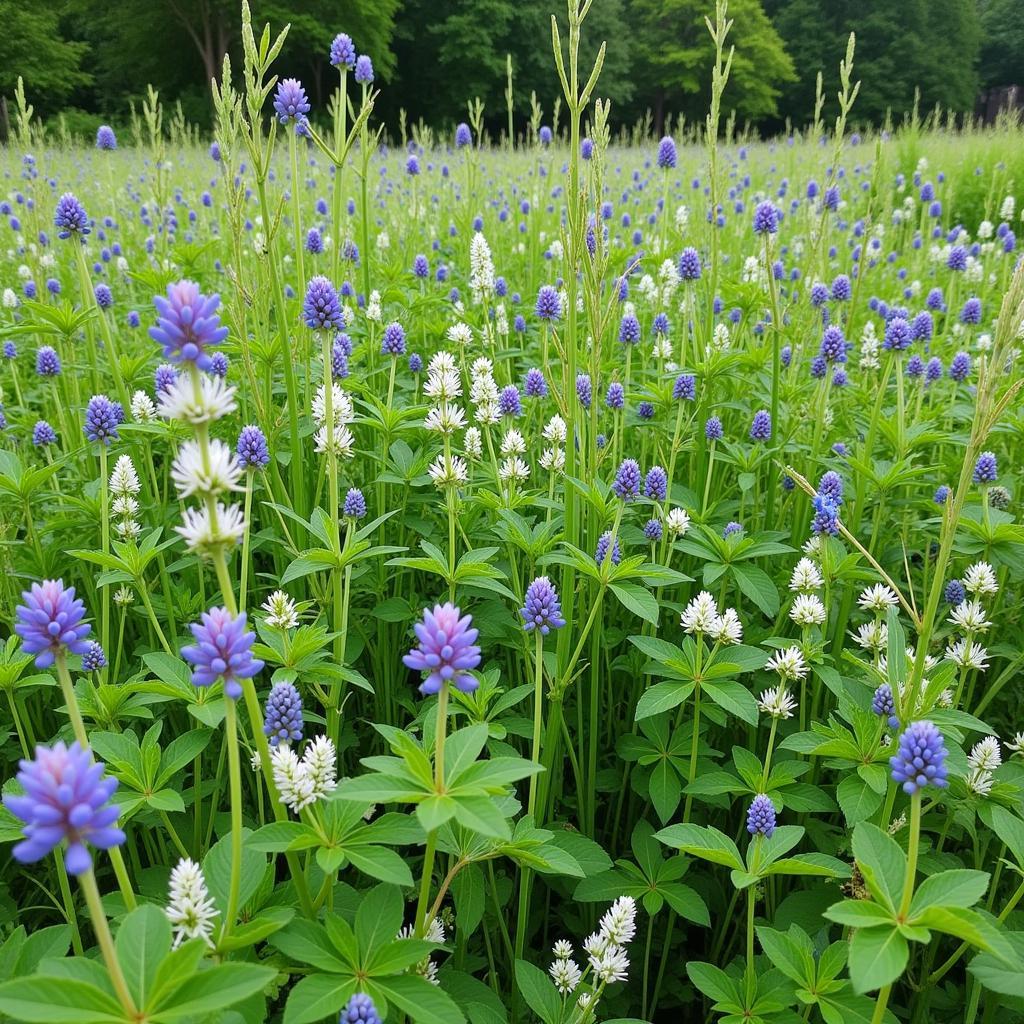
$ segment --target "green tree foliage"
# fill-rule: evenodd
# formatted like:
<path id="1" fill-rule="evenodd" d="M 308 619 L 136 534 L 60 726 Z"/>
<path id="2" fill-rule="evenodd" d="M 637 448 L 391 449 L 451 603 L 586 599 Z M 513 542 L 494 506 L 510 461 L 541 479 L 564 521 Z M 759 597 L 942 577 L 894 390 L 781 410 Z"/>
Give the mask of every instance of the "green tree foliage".
<path id="1" fill-rule="evenodd" d="M 12 98 L 19 76 L 23 77 L 33 101 L 53 106 L 63 103 L 75 89 L 89 83 L 90 75 L 82 66 L 87 45 L 67 36 L 61 25 L 62 5 L 21 0 L 0 0 L 0 94 Z"/>
<path id="2" fill-rule="evenodd" d="M 805 124 L 813 112 L 816 74 L 821 71 L 828 99 L 826 110 L 833 112 L 838 70 L 850 31 L 856 34 L 855 77 L 863 82 L 854 112 L 855 120 L 881 121 L 890 110 L 896 118 L 912 109 L 917 89 L 923 111 L 937 104 L 955 110 L 970 110 L 974 103 L 977 81 L 975 69 L 980 36 L 977 8 L 964 0 L 903 0 L 897 5 L 888 0 L 859 0 L 855 5 L 843 0 L 766 0 L 766 11 L 777 28 L 799 72 L 799 78 L 784 88 L 778 113 L 791 117 L 796 125 Z"/>
<path id="3" fill-rule="evenodd" d="M 715 50 L 704 19 L 712 8 L 703 0 L 629 0 L 630 23 L 634 26 L 634 66 L 641 84 L 636 93 L 654 106 L 655 120 L 660 123 L 663 111 L 682 112 L 693 119 L 707 111 Z M 766 15 L 760 0 L 731 0 L 728 13 L 734 24 L 727 42 L 736 48 L 729 83 L 723 98 L 723 110 L 735 111 L 741 119 L 757 120 L 775 114 L 781 85 L 798 80 L 794 65 L 780 37 Z"/>
<path id="4" fill-rule="evenodd" d="M 981 81 L 987 87 L 1016 84 L 1024 87 L 1024 5 L 1018 0 L 979 0 L 979 16 L 982 39 L 979 66 Z"/>

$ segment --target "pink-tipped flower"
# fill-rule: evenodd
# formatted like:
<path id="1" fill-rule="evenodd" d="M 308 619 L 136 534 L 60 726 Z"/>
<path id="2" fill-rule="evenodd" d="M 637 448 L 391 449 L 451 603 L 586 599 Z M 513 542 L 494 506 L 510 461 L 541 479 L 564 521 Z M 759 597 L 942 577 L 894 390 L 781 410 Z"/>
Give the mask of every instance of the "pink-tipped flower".
<path id="1" fill-rule="evenodd" d="M 421 694 L 437 694 L 444 683 L 451 683 L 465 693 L 473 692 L 480 684 L 467 670 L 475 668 L 480 662 L 480 648 L 474 644 L 479 631 L 471 627 L 472 619 L 470 615 L 461 616 L 460 609 L 449 602 L 424 611 L 422 623 L 417 623 L 414 629 L 420 644 L 403 657 L 404 664 L 411 669 L 430 673 L 420 686 Z"/>
<path id="2" fill-rule="evenodd" d="M 75 587 L 65 588 L 60 579 L 33 584 L 30 590 L 22 593 L 23 603 L 17 606 L 15 631 L 22 639 L 24 652 L 36 655 L 35 664 L 36 668 L 47 668 L 52 664 L 59 653 L 85 654 L 90 647 L 86 639 L 91 630 L 91 625 L 82 622 L 85 612 L 83 602 L 75 597 Z"/>
<path id="3" fill-rule="evenodd" d="M 41 860 L 63 841 L 67 841 L 66 868 L 71 874 L 78 875 L 90 870 L 93 861 L 85 843 L 106 850 L 125 842 L 125 833 L 115 826 L 120 808 L 107 802 L 119 784 L 116 778 L 104 775 L 104 763 L 93 761 L 91 753 L 75 742 L 69 748 L 60 740 L 52 748 L 37 745 L 34 760 L 21 759 L 17 779 L 24 789 L 24 795 L 5 794 L 3 803 L 11 813 L 25 823 L 22 831 L 26 839 L 13 848 L 13 857 L 24 864 Z"/>

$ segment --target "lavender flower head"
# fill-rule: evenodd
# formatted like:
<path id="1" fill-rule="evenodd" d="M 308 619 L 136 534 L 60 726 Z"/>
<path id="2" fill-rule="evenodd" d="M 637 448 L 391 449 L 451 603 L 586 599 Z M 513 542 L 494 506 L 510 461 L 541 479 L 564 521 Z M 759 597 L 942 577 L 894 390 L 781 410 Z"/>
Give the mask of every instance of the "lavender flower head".
<path id="1" fill-rule="evenodd" d="M 702 267 L 700 257 L 696 249 L 692 247 L 688 247 L 683 250 L 678 261 L 678 272 L 681 279 L 685 281 L 695 281 L 700 279 L 702 271 Z"/>
<path id="2" fill-rule="evenodd" d="M 459 608 L 449 602 L 442 605 L 435 605 L 434 610 L 424 609 L 422 622 L 417 623 L 414 628 L 419 644 L 403 657 L 404 664 L 410 669 L 429 673 L 420 686 L 420 692 L 426 695 L 438 693 L 444 683 L 452 684 L 464 693 L 472 693 L 480 683 L 468 672 L 480 663 L 480 648 L 474 644 L 479 631 L 472 627 L 472 616 L 462 616 Z"/>
<path id="3" fill-rule="evenodd" d="M 109 125 L 101 125 L 97 130 L 95 143 L 97 149 L 108 151 L 116 150 L 117 146 L 115 133 Z"/>
<path id="4" fill-rule="evenodd" d="M 33 445 L 37 447 L 42 447 L 57 442 L 57 437 L 56 433 L 50 424 L 44 420 L 38 420 L 33 429 L 32 440 Z"/>
<path id="5" fill-rule="evenodd" d="M 329 55 L 331 64 L 339 69 L 343 68 L 351 70 L 355 67 L 356 59 L 356 52 L 352 39 L 346 33 L 339 33 L 331 43 Z"/>
<path id="6" fill-rule="evenodd" d="M 622 500 L 626 502 L 633 501 L 640 495 L 641 479 L 641 471 L 638 463 L 633 459 L 624 459 L 621 463 L 612 486 L 614 493 Z"/>
<path id="7" fill-rule="evenodd" d="M 406 348 L 405 331 L 397 321 L 389 324 L 385 327 L 382 338 L 381 347 L 381 354 L 397 358 L 405 353 Z"/>
<path id="8" fill-rule="evenodd" d="M 777 208 L 769 200 L 761 203 L 756 207 L 753 218 L 754 231 L 759 234 L 773 234 L 777 232 L 779 216 Z"/>
<path id="9" fill-rule="evenodd" d="M 897 728 L 899 724 L 895 711 L 895 704 L 890 684 L 884 683 L 877 687 L 873 695 L 871 706 L 873 713 L 880 717 L 885 717 L 889 728 Z"/>
<path id="10" fill-rule="evenodd" d="M 694 401 L 696 398 L 696 380 L 693 374 L 680 374 L 676 379 L 673 386 L 673 399 L 680 401 Z"/>
<path id="11" fill-rule="evenodd" d="M 355 81 L 362 84 L 371 84 L 374 80 L 374 71 L 371 59 L 368 55 L 360 55 L 357 59 L 355 65 Z"/>
<path id="12" fill-rule="evenodd" d="M 311 108 L 302 85 L 298 80 L 290 78 L 281 80 L 278 85 L 273 105 L 281 124 L 303 120 Z"/>
<path id="13" fill-rule="evenodd" d="M 667 498 L 668 478 L 665 469 L 658 465 L 654 465 L 648 472 L 645 478 L 643 489 L 644 495 L 653 501 L 662 502 Z"/>
<path id="14" fill-rule="evenodd" d="M 705 436 L 708 441 L 716 441 L 721 439 L 724 435 L 724 430 L 720 418 L 716 416 L 708 417 L 705 426 Z"/>
<path id="15" fill-rule="evenodd" d="M 367 507 L 365 498 L 361 490 L 353 487 L 348 490 L 343 505 L 343 514 L 346 518 L 350 518 L 356 520 L 364 517 L 367 512 Z"/>
<path id="16" fill-rule="evenodd" d="M 310 280 L 307 287 L 302 313 L 305 324 L 313 330 L 341 330 L 344 326 L 338 294 L 330 280 L 322 275 L 317 275 Z"/>
<path id="17" fill-rule="evenodd" d="M 973 482 L 976 484 L 985 484 L 994 482 L 997 478 L 998 474 L 997 469 L 997 462 L 995 454 L 990 451 L 985 451 L 980 454 L 977 460 L 973 473 Z"/>
<path id="18" fill-rule="evenodd" d="M 265 468 L 270 462 L 270 457 L 267 440 L 261 429 L 255 425 L 246 425 L 240 432 L 236 448 L 237 459 L 240 466 L 247 469 L 260 470 Z"/>
<path id="19" fill-rule="evenodd" d="M 472 135 L 471 130 L 468 124 L 462 122 L 457 125 L 455 133 L 455 144 L 457 148 L 462 148 L 472 143 Z"/>
<path id="20" fill-rule="evenodd" d="M 635 315 L 631 314 L 627 314 L 621 319 L 618 338 L 620 343 L 624 344 L 633 345 L 637 344 L 640 340 L 641 336 L 641 330 L 639 322 Z"/>
<path id="21" fill-rule="evenodd" d="M 72 192 L 66 192 L 60 198 L 57 204 L 54 221 L 55 225 L 59 230 L 58 237 L 62 239 L 67 239 L 73 236 L 81 236 L 84 243 L 84 236 L 88 235 L 91 231 L 85 209 Z"/>
<path id="22" fill-rule="evenodd" d="M 192 684 L 201 687 L 209 687 L 219 678 L 223 678 L 225 694 L 235 700 L 243 694 L 239 679 L 253 678 L 263 667 L 263 661 L 253 658 L 251 649 L 256 633 L 246 631 L 247 618 L 244 612 L 234 616 L 223 606 L 201 614 L 201 622 L 191 624 L 190 628 L 196 642 L 181 649 L 181 656 L 193 666 Z"/>
<path id="23" fill-rule="evenodd" d="M 536 315 L 539 319 L 551 321 L 558 320 L 561 315 L 561 304 L 558 291 L 550 285 L 543 285 L 539 290 L 535 308 Z"/>
<path id="24" fill-rule="evenodd" d="M 542 371 L 538 368 L 532 368 L 526 372 L 524 383 L 524 392 L 528 398 L 543 398 L 548 396 L 548 387 Z"/>
<path id="25" fill-rule="evenodd" d="M 525 596 L 524 607 L 520 609 L 525 631 L 537 629 L 546 637 L 550 630 L 562 628 L 566 623 L 562 617 L 560 603 L 557 592 L 547 576 L 540 576 L 533 581 L 528 588 Z"/>
<path id="26" fill-rule="evenodd" d="M 32 863 L 40 860 L 66 840 L 65 864 L 68 872 L 77 876 L 91 869 L 92 861 L 86 842 L 102 850 L 117 847 L 125 841 L 125 833 L 116 826 L 120 808 L 107 803 L 118 785 L 118 779 L 105 775 L 103 762 L 94 762 L 88 749 L 83 750 L 76 740 L 70 747 L 59 741 L 51 747 L 36 746 L 34 760 L 23 759 L 19 763 L 18 781 L 24 789 L 24 795 L 4 794 L 3 802 L 7 809 L 24 823 L 23 832 L 25 840 L 14 847 L 13 855 L 20 863 Z"/>
<path id="27" fill-rule="evenodd" d="M 277 682 L 272 688 L 266 702 L 263 732 L 268 738 L 271 746 L 275 747 L 282 743 L 298 742 L 302 739 L 303 719 L 302 715 L 303 705 L 301 697 L 296 688 L 289 682 Z"/>
<path id="28" fill-rule="evenodd" d="M 120 436 L 117 428 L 120 421 L 116 405 L 106 395 L 95 395 L 88 402 L 85 414 L 84 431 L 88 441 L 100 442 L 109 447 L 111 440 L 116 440 Z"/>
<path id="29" fill-rule="evenodd" d="M 339 1024 L 382 1024 L 374 1003 L 370 997 L 362 992 L 352 995 L 344 1009 L 340 1012 Z"/>
<path id="30" fill-rule="evenodd" d="M 677 153 L 674 141 L 671 137 L 667 137 L 662 138 L 659 144 L 657 154 L 657 164 L 659 168 L 667 170 L 676 168 L 677 164 Z"/>
<path id="31" fill-rule="evenodd" d="M 37 350 L 36 357 L 36 371 L 39 376 L 46 377 L 50 377 L 59 375 L 61 371 L 61 362 L 58 354 L 52 346 L 44 345 Z"/>
<path id="32" fill-rule="evenodd" d="M 185 362 L 192 362 L 201 370 L 208 370 L 212 360 L 206 349 L 220 344 L 228 334 L 228 329 L 222 326 L 217 309 L 220 303 L 219 295 L 204 296 L 195 282 L 183 280 L 167 286 L 166 296 L 155 296 L 154 301 L 158 314 L 157 326 L 149 328 L 149 336 L 162 346 L 164 358 L 174 364 Z"/>
<path id="33" fill-rule="evenodd" d="M 772 425 L 770 413 L 766 410 L 760 410 L 754 415 L 750 431 L 750 436 L 753 440 L 763 442 L 768 441 L 772 435 Z"/>
<path id="34" fill-rule="evenodd" d="M 522 414 L 522 405 L 518 386 L 510 384 L 504 387 L 499 394 L 498 403 L 499 412 L 504 416 L 517 417 Z"/>
<path id="35" fill-rule="evenodd" d="M 595 553 L 595 561 L 599 566 L 603 565 L 610 552 L 610 561 L 612 565 L 619 565 L 621 558 L 621 551 L 619 542 L 617 536 L 612 544 L 613 536 L 611 531 L 606 531 L 599 539 Z"/>
<path id="36" fill-rule="evenodd" d="M 930 784 L 943 789 L 947 784 L 947 770 L 944 763 L 948 753 L 941 733 L 931 721 L 912 722 L 899 738 L 897 753 L 889 759 L 893 781 L 901 783 L 905 792 L 914 795 Z"/>
<path id="37" fill-rule="evenodd" d="M 89 647 L 86 638 L 91 631 L 91 625 L 82 621 L 85 611 L 83 602 L 75 597 L 75 587 L 65 588 L 61 579 L 32 584 L 30 590 L 22 592 L 22 602 L 15 610 L 16 621 L 14 632 L 21 637 L 24 652 L 36 655 L 35 666 L 41 669 L 51 666 L 56 657 L 65 653 L 84 654 Z"/>
<path id="38" fill-rule="evenodd" d="M 86 651 L 82 654 L 82 667 L 83 671 L 88 672 L 98 671 L 107 665 L 107 659 L 104 651 L 101 645 L 97 642 L 89 640 Z"/>
<path id="39" fill-rule="evenodd" d="M 776 814 L 774 806 L 770 798 L 764 794 L 757 794 L 748 809 L 747 820 L 747 832 L 753 836 L 760 835 L 770 839 L 776 827 Z"/>

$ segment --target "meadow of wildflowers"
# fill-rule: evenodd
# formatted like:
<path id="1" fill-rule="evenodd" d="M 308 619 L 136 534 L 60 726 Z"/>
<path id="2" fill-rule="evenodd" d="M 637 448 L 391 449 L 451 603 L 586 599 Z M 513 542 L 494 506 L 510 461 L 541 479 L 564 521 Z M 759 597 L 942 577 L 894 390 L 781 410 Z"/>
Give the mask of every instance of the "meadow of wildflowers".
<path id="1" fill-rule="evenodd" d="M 669 137 L 614 144 L 599 71 L 577 61 L 589 1 L 569 0 L 569 39 L 552 39 L 560 102 L 549 115 L 534 102 L 517 143 L 488 141 L 479 103 L 454 130 L 390 145 L 374 115 L 375 71 L 356 40 L 339 33 L 329 53 L 338 86 L 329 110 L 317 112 L 278 58 L 282 39 L 242 18 L 245 67 L 215 82 L 216 136 L 204 146 L 151 95 L 128 140 L 103 127 L 92 151 L 50 145 L 21 96 L 18 135 L 3 154 L 0 340 L 0 734 L 3 762 L 0 1019 L 61 1024 L 392 1022 L 482 1024 L 696 1021 L 862 1024 L 1019 1020 L 1024 1003 L 1024 737 L 1019 718 L 1024 550 L 1016 461 L 1024 452 L 1020 357 L 1024 297 L 1014 185 L 1001 157 L 1022 139 L 1014 125 L 964 134 L 934 122 L 856 135 L 853 40 L 839 74 L 839 117 L 769 143 L 743 139 L 719 115 L 732 60 L 725 0 L 707 23 L 717 48 L 707 123 Z"/>

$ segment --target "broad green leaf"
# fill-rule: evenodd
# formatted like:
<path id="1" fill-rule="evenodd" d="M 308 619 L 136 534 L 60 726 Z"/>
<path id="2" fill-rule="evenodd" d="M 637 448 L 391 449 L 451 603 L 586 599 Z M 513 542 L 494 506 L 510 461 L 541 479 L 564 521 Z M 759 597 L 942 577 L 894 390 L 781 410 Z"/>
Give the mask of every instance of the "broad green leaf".
<path id="1" fill-rule="evenodd" d="M 355 919 L 354 932 L 363 960 L 369 957 L 376 948 L 394 940 L 403 925 L 404 905 L 401 892 L 396 886 L 382 884 L 376 886 L 364 895 Z"/>
<path id="2" fill-rule="evenodd" d="M 621 604 L 636 615 L 655 626 L 658 624 L 659 610 L 658 602 L 654 595 L 640 585 L 625 583 L 610 583 L 609 587 Z"/>
<path id="3" fill-rule="evenodd" d="M 850 942 L 849 963 L 851 981 L 856 992 L 861 993 L 873 991 L 893 982 L 902 974 L 906 966 L 909 954 L 907 941 L 896 927 L 882 927 L 860 928 L 854 931 Z"/>
<path id="4" fill-rule="evenodd" d="M 863 822 L 855 827 L 852 844 L 854 855 L 869 889 L 877 900 L 893 911 L 899 906 L 903 890 L 906 860 L 906 856 L 896 842 L 886 833 L 871 823 Z"/>
<path id="5" fill-rule="evenodd" d="M 517 987 L 528 1005 L 544 1024 L 556 1024 L 560 1019 L 562 1001 L 554 985 L 546 973 L 528 962 L 521 960 L 515 960 L 515 974 Z"/>
<path id="6" fill-rule="evenodd" d="M 712 827 L 703 827 L 691 824 L 675 824 L 656 833 L 655 837 L 664 844 L 697 857 L 741 871 L 745 868 L 743 862 L 735 843 L 729 837 Z"/>
<path id="7" fill-rule="evenodd" d="M 187 980 L 162 1002 L 158 1010 L 151 1014 L 150 1019 L 155 1022 L 169 1022 L 208 1015 L 216 1011 L 225 1009 L 260 992 L 272 982 L 276 975 L 275 969 L 249 963 L 231 962 L 221 964 L 199 972 Z"/>
<path id="8" fill-rule="evenodd" d="M 635 715 L 637 721 L 671 710 L 685 701 L 692 693 L 695 685 L 691 682 L 668 680 L 655 684 L 644 691 L 638 700 Z"/>
<path id="9" fill-rule="evenodd" d="M 169 952 L 172 938 L 170 921 L 162 910 L 152 905 L 143 905 L 131 912 L 125 919 L 117 933 L 115 945 L 117 956 L 136 1007 L 147 1007 L 160 963 Z"/>
<path id="10" fill-rule="evenodd" d="M 734 680 L 706 680 L 701 684 L 704 693 L 726 711 L 751 725 L 758 725 L 758 709 L 756 699 L 742 684 Z"/>
<path id="11" fill-rule="evenodd" d="M 124 1014 L 115 998 L 92 985 L 67 978 L 55 978 L 36 975 L 7 982 L 0 986 L 0 1012 L 16 1021 L 26 1024 L 124 1024 Z"/>
<path id="12" fill-rule="evenodd" d="M 990 876 L 987 872 L 962 869 L 955 869 L 937 873 L 926 878 L 915 891 L 912 899 L 908 917 L 910 923 L 916 923 L 916 917 L 928 908 L 938 906 L 945 907 L 966 908 L 974 905 L 985 893 L 988 887 Z"/>
<path id="13" fill-rule="evenodd" d="M 443 989 L 432 984 L 426 979 L 416 974 L 395 975 L 386 979 L 375 978 L 369 988 L 376 988 L 383 991 L 388 1001 L 407 1014 L 415 1024 L 465 1024 L 465 1018 L 460 1009 Z"/>
<path id="14" fill-rule="evenodd" d="M 289 994 L 284 1013 L 284 1024 L 310 1024 L 330 1018 L 335 1019 L 344 1005 L 357 990 L 359 981 L 352 976 L 316 974 L 300 979 Z"/>

